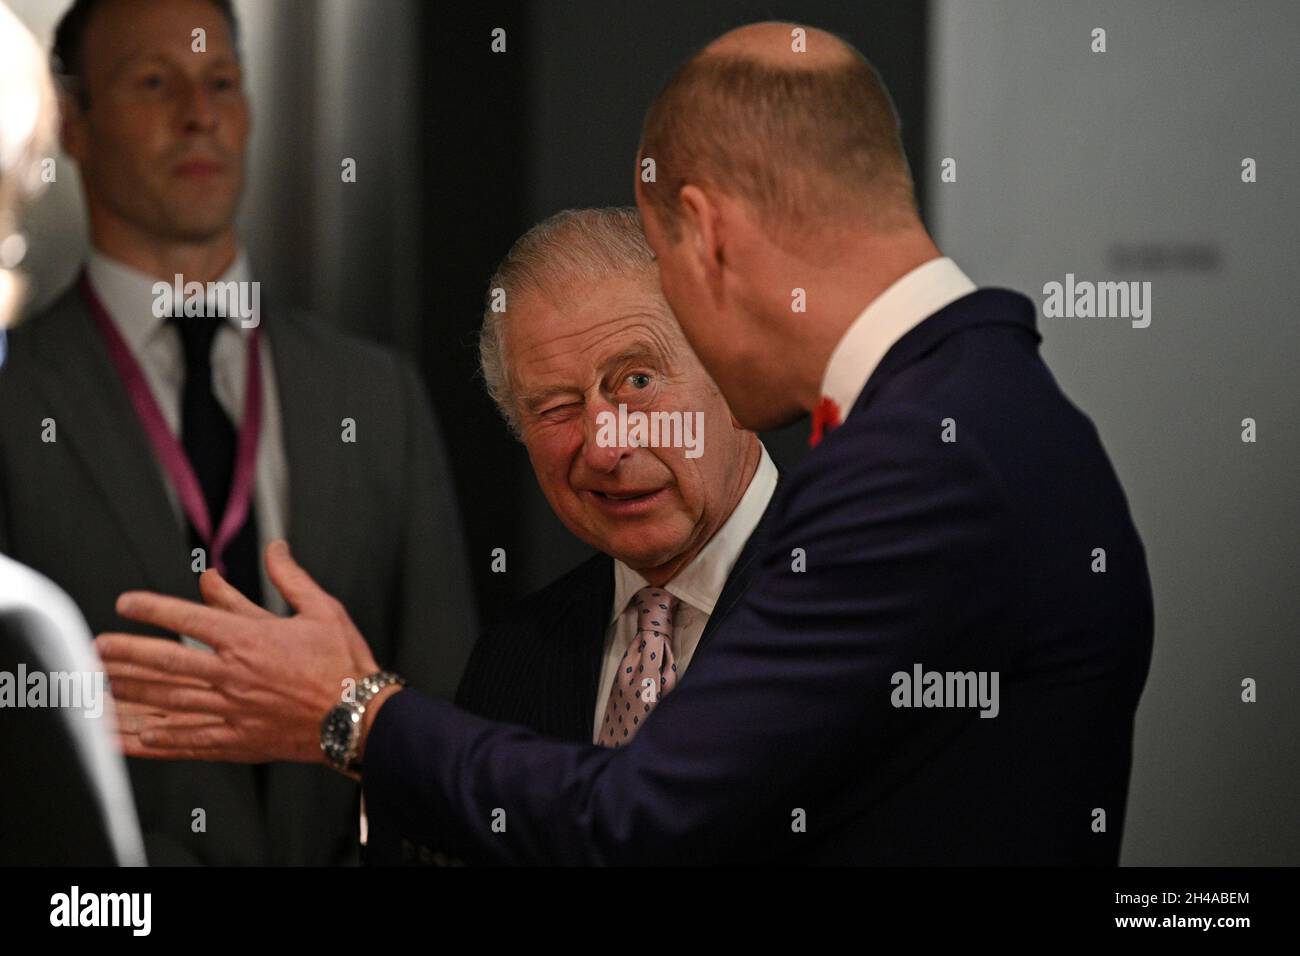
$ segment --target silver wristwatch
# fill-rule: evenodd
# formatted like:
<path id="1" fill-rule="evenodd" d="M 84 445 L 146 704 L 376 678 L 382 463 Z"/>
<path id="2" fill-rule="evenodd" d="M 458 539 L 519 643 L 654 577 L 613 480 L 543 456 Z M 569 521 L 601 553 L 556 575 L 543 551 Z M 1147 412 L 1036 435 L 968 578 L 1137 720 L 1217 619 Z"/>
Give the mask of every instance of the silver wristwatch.
<path id="1" fill-rule="evenodd" d="M 354 701 L 342 701 L 328 712 L 321 724 L 320 745 L 328 762 L 336 769 L 346 773 L 359 773 L 361 769 L 357 757 L 362 719 L 369 703 L 381 690 L 391 685 L 405 686 L 405 680 L 394 672 L 382 671 L 363 678 L 357 685 Z"/>

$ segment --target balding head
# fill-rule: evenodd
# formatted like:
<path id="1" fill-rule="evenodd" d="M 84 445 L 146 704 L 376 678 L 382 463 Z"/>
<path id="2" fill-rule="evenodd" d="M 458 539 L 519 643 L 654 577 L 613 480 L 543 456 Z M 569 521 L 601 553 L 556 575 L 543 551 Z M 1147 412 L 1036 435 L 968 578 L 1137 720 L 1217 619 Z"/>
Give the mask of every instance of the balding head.
<path id="1" fill-rule="evenodd" d="M 654 102 L 645 120 L 640 159 L 654 159 L 656 182 L 640 182 L 643 197 L 675 241 L 680 190 L 687 184 L 711 186 L 753 205 L 765 225 L 776 234 L 810 234 L 834 225 L 885 230 L 917 222 L 911 179 L 899 137 L 899 120 L 888 94 L 874 69 L 853 47 L 828 32 L 773 21 L 738 28 L 713 41 L 676 73 Z"/>

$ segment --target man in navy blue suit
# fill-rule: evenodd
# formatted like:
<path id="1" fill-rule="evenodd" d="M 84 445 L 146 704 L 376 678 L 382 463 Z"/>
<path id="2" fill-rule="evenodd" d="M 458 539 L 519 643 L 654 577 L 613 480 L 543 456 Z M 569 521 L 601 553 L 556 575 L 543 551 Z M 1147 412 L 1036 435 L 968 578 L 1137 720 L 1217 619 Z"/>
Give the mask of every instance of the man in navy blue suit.
<path id="1" fill-rule="evenodd" d="M 382 673 L 344 611 L 275 544 L 267 552 L 269 572 L 299 614 L 286 622 L 264 618 L 212 571 L 202 581 L 208 608 L 153 595 L 123 595 L 121 614 L 201 638 L 218 653 L 111 634 L 98 639 L 120 695 L 158 708 L 122 728 L 128 753 L 173 758 L 327 760 L 362 778 L 369 814 L 473 863 L 784 862 L 918 864 L 1114 864 L 1118 857 L 1130 767 L 1133 719 L 1152 651 L 1152 600 L 1144 553 L 1121 488 L 1091 422 L 1065 398 L 1039 356 L 1034 304 L 1016 292 L 977 288 L 932 242 L 918 216 L 892 105 L 875 72 L 855 50 L 828 34 L 770 22 L 735 30 L 707 47 L 672 78 L 646 116 L 636 195 L 668 303 L 741 424 L 759 431 L 813 412 L 815 449 L 778 489 L 756 579 L 678 686 L 647 701 L 639 692 L 644 673 L 664 677 L 647 655 L 630 664 L 626 718 L 641 712 L 637 731 L 619 748 L 553 740 L 521 727 L 486 720 L 406 689 Z M 665 606 L 650 601 L 641 633 L 648 648 L 671 647 L 659 631 Z M 364 676 L 354 701 L 321 722 L 346 675 Z"/>

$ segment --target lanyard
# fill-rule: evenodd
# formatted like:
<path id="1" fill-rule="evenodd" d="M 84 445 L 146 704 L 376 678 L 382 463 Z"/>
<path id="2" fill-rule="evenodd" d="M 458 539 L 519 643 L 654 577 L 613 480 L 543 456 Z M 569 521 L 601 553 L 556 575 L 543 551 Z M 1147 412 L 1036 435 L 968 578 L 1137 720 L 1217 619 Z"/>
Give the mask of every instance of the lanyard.
<path id="1" fill-rule="evenodd" d="M 191 524 L 204 544 L 215 567 L 224 573 L 223 552 L 245 521 L 251 504 L 261 423 L 262 387 L 260 369 L 260 326 L 249 337 L 243 420 L 239 434 L 232 487 L 221 521 L 215 532 L 202 489 L 181 443 L 168 426 L 141 368 L 99 299 L 84 271 L 79 278 L 79 287 L 140 421 Z"/>

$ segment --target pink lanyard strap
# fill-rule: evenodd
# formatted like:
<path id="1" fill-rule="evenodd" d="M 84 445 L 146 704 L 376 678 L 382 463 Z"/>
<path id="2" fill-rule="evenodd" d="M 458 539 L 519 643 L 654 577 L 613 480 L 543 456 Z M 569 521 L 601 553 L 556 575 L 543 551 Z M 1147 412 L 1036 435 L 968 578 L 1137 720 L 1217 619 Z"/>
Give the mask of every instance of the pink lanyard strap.
<path id="1" fill-rule="evenodd" d="M 212 533 L 213 523 L 199 482 L 181 443 L 168 426 L 141 368 L 82 271 L 79 286 L 138 417 L 177 495 L 186 515 L 208 550 L 209 560 L 224 574 L 223 552 L 245 521 L 251 505 L 261 424 L 262 390 L 260 363 L 260 327 L 255 327 L 249 337 L 243 420 L 239 434 L 232 488 L 215 540 Z"/>

